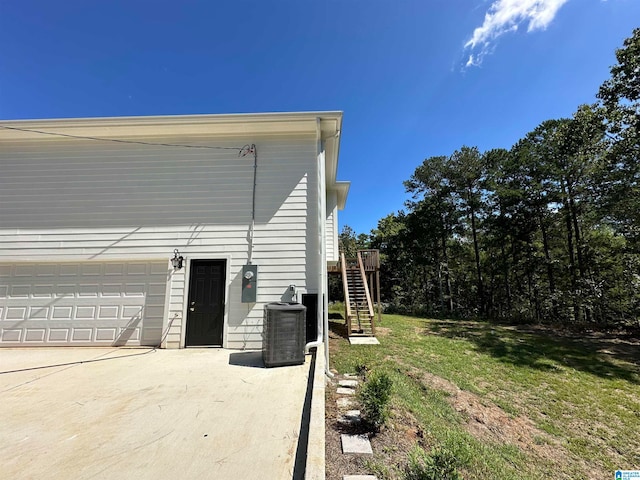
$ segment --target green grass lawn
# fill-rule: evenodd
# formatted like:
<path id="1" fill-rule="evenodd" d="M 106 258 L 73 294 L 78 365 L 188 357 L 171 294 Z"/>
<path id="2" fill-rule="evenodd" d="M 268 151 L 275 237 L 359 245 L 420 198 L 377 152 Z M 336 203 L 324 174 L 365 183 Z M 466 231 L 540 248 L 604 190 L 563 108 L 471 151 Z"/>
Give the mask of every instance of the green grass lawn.
<path id="1" fill-rule="evenodd" d="M 424 433 L 424 447 L 444 447 L 455 454 L 465 479 L 551 479 L 612 478 L 615 469 L 640 469 L 640 374 L 638 345 L 592 334 L 582 336 L 562 334 L 550 330 L 518 328 L 482 322 L 422 319 L 395 315 L 385 315 L 378 336 L 381 346 L 350 346 L 344 338 L 332 344 L 331 365 L 340 373 L 354 372 L 358 366 L 389 373 L 394 383 L 392 421 L 401 422 L 403 418 L 414 418 Z M 393 468 L 378 466 L 377 474 L 396 479 Z M 341 329 L 340 321 L 332 321 L 335 331 Z M 375 459 L 370 466 L 376 470 Z"/>

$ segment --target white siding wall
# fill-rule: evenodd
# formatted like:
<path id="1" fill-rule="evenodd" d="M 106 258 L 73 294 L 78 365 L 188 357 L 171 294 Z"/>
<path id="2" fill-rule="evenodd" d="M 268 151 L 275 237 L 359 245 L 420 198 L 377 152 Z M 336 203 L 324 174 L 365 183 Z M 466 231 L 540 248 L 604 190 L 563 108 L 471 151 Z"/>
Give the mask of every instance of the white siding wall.
<path id="1" fill-rule="evenodd" d="M 227 281 L 224 345 L 229 348 L 248 348 L 261 346 L 263 303 L 285 299 L 287 287 L 293 282 L 301 292 L 318 289 L 317 252 L 317 203 L 316 140 L 314 136 L 292 137 L 238 138 L 223 142 L 214 138 L 188 137 L 161 139 L 167 143 L 198 144 L 235 147 L 255 142 L 258 152 L 256 222 L 253 263 L 258 265 L 258 303 L 241 304 L 241 266 L 247 262 L 253 175 L 253 156 L 238 157 L 236 151 L 137 145 L 88 140 L 3 141 L 0 147 L 0 261 L 104 261 L 120 259 L 166 258 L 170 278 L 165 323 L 174 320 L 167 339 L 167 346 L 177 346 L 181 341 L 188 268 L 173 273 L 168 261 L 176 247 L 188 259 L 227 259 Z M 158 143 L 158 138 L 140 139 Z"/>
<path id="2" fill-rule="evenodd" d="M 337 204 L 337 191 L 327 191 L 326 220 L 326 234 L 327 262 L 339 261 L 338 229 L 337 220 L 338 211 Z"/>

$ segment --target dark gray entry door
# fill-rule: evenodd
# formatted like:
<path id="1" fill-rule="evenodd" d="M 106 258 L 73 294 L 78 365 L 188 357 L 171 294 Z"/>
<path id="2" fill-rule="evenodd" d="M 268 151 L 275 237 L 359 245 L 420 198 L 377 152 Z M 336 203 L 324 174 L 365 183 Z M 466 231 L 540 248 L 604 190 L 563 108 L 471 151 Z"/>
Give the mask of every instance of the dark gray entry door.
<path id="1" fill-rule="evenodd" d="M 186 333 L 186 346 L 222 346 L 224 316 L 226 260 L 194 260 L 191 265 Z"/>

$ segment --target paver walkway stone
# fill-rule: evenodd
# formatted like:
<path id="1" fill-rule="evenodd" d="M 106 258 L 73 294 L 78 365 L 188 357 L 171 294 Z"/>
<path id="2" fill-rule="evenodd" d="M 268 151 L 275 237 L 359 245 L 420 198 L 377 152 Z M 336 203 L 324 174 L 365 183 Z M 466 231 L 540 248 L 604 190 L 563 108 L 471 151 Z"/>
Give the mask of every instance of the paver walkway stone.
<path id="1" fill-rule="evenodd" d="M 373 454 L 370 442 L 366 435 L 352 435 L 342 434 L 341 437 L 343 453 Z"/>
<path id="2" fill-rule="evenodd" d="M 349 340 L 350 344 L 355 345 L 378 345 L 381 343 L 374 337 L 349 337 Z"/>
<path id="3" fill-rule="evenodd" d="M 351 388 L 340 387 L 335 391 L 340 395 L 355 395 L 355 390 Z"/>
<path id="4" fill-rule="evenodd" d="M 338 398 L 336 402 L 339 409 L 347 409 L 355 405 L 355 403 L 352 399 L 342 397 L 344 398 Z"/>
<path id="5" fill-rule="evenodd" d="M 361 421 L 361 415 L 360 410 L 350 410 L 345 413 L 346 414 L 341 415 L 339 419 L 338 420 L 339 423 L 347 424 L 356 423 Z"/>
<path id="6" fill-rule="evenodd" d="M 356 380 L 340 380 L 338 383 L 339 387 L 354 388 L 356 388 L 358 385 L 358 381 Z"/>
<path id="7" fill-rule="evenodd" d="M 343 475 L 343 480 L 377 480 L 377 477 L 376 477 L 372 475 L 345 475 L 344 477 Z"/>

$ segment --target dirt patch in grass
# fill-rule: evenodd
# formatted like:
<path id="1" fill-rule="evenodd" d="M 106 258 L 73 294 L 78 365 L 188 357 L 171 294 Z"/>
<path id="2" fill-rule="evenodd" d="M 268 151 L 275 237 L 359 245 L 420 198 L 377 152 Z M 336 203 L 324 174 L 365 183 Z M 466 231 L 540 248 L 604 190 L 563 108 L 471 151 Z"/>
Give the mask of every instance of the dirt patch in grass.
<path id="1" fill-rule="evenodd" d="M 470 392 L 462 390 L 447 380 L 427 372 L 422 372 L 412 368 L 408 376 L 431 388 L 446 392 L 448 402 L 466 421 L 466 429 L 477 438 L 497 443 L 507 443 L 516 445 L 522 449 L 534 452 L 539 456 L 549 458 L 560 457 L 564 454 L 559 447 L 548 434 L 536 428 L 531 420 L 522 416 L 512 417 L 499 407 Z M 544 445 L 539 443 L 549 443 Z"/>
<path id="2" fill-rule="evenodd" d="M 468 432 L 481 441 L 498 444 L 508 444 L 516 446 L 522 451 L 533 457 L 555 465 L 561 468 L 572 456 L 559 442 L 550 435 L 536 427 L 529 418 L 522 416 L 511 416 L 498 406 L 470 392 L 462 390 L 453 383 L 436 375 L 405 365 L 408 371 L 407 375 L 427 387 L 447 393 L 446 401 L 466 420 L 465 427 Z M 592 465 L 588 465 L 584 462 L 573 459 L 572 463 L 578 461 L 587 478 L 605 478 L 610 472 L 598 469 Z"/>
<path id="3" fill-rule="evenodd" d="M 335 349 L 338 345 L 336 341 L 341 338 L 346 339 L 348 338 L 347 329 L 346 323 L 342 320 L 329 320 L 329 326 L 330 348 L 332 345 Z M 333 346 L 331 340 L 331 339 L 333 339 Z"/>
<path id="4" fill-rule="evenodd" d="M 386 327 L 381 327 L 377 326 L 375 330 L 376 332 L 376 336 L 388 336 L 391 331 L 391 329 Z"/>

